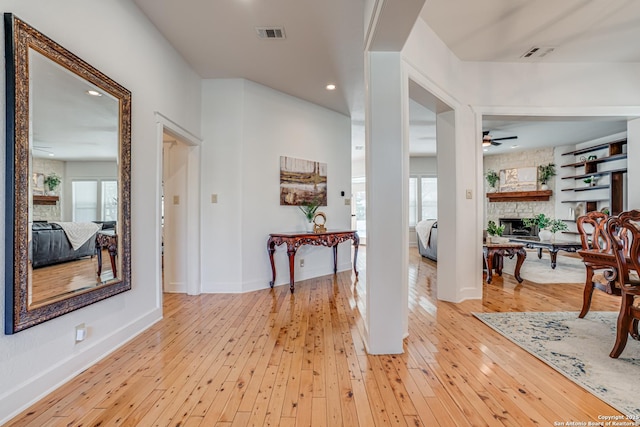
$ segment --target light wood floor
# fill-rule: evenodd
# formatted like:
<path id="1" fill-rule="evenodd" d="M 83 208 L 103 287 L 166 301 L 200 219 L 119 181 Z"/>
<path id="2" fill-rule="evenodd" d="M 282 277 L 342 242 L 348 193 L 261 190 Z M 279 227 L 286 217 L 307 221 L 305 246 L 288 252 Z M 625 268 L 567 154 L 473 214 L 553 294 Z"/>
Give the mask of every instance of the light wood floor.
<path id="1" fill-rule="evenodd" d="M 581 304 L 582 285 L 538 285 L 526 281 L 518 285 L 511 276 L 496 277 L 492 285 L 485 285 L 484 299 L 456 304 L 435 301 L 435 264 L 411 251 L 410 275 L 410 334 L 405 343 L 404 355 L 370 356 L 365 353 L 358 329 L 361 318 L 357 308 L 365 283 L 353 284 L 350 272 L 298 282 L 293 297 L 286 286 L 240 295 L 164 295 L 164 320 L 19 415 L 10 426 L 252 426 L 519 426 L 553 426 L 555 422 L 598 420 L 598 415 L 614 415 L 619 413 L 478 321 L 470 313 L 476 311 L 579 311 Z M 592 309 L 617 311 L 618 299 L 596 290 Z"/>
<path id="2" fill-rule="evenodd" d="M 88 289 L 100 286 L 113 278 L 113 274 L 108 251 L 103 248 L 102 259 L 102 273 L 99 281 L 96 276 L 97 264 L 97 257 L 86 257 L 75 260 L 33 269 L 30 271 L 31 293 L 30 307 L 35 307 L 68 297 Z"/>

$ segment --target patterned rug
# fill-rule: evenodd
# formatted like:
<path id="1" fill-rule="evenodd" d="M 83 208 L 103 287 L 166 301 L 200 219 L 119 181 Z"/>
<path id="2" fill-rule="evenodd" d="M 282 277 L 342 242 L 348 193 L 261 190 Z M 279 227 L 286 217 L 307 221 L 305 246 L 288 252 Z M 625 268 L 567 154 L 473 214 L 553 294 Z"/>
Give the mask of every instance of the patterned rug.
<path id="1" fill-rule="evenodd" d="M 537 283 L 584 283 L 586 276 L 586 270 L 581 258 L 558 255 L 556 268 L 552 270 L 549 252 L 543 251 L 542 258 L 538 259 L 536 250 L 529 250 L 520 272 L 522 278 L 529 281 Z M 516 262 L 516 258 L 511 259 L 505 256 L 503 272 L 513 275 Z"/>
<path id="2" fill-rule="evenodd" d="M 624 351 L 618 359 L 611 359 L 609 355 L 615 340 L 617 312 L 589 312 L 584 319 L 578 319 L 578 312 L 521 312 L 519 313 L 473 313 L 477 318 L 504 336 L 602 400 L 634 420 L 640 420 L 640 343 L 630 338 Z"/>

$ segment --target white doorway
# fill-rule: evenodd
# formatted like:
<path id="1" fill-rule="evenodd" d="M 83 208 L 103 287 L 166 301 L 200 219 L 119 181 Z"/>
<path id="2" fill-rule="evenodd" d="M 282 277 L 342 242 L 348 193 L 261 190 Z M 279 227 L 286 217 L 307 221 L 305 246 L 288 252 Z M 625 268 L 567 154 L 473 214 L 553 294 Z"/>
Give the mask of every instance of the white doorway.
<path id="1" fill-rule="evenodd" d="M 200 165 L 200 139 L 160 114 L 156 112 L 158 139 L 161 147 L 159 159 L 159 175 L 157 191 L 159 227 L 158 232 L 161 244 L 158 253 L 160 270 L 158 291 L 160 299 L 162 292 L 176 292 L 197 295 L 201 293 L 200 268 Z"/>

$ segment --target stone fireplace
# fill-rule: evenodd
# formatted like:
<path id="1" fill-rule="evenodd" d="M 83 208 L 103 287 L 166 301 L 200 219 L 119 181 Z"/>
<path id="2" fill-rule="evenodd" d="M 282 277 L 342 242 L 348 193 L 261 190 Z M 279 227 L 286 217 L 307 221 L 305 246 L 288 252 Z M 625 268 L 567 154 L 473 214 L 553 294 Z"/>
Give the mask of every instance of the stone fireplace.
<path id="1" fill-rule="evenodd" d="M 505 228 L 503 232 L 503 236 L 519 237 L 524 236 L 537 236 L 539 231 L 537 226 L 529 227 L 525 226 L 522 218 L 499 218 L 499 225 L 503 226 L 504 224 Z"/>

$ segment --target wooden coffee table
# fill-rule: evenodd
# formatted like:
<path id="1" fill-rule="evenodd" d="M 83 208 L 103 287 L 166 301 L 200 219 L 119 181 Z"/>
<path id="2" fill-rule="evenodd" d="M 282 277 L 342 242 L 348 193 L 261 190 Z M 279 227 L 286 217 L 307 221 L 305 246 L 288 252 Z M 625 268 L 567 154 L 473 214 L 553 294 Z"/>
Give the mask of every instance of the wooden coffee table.
<path id="1" fill-rule="evenodd" d="M 498 244 L 490 243 L 483 244 L 483 253 L 484 261 L 487 267 L 487 274 L 486 281 L 489 285 L 492 280 L 493 271 L 495 268 L 497 275 L 502 276 L 502 257 L 507 256 L 513 259 L 513 256 L 517 256 L 516 265 L 514 271 L 514 276 L 520 284 L 523 280 L 520 274 L 520 269 L 526 258 L 526 252 L 523 244 L 515 243 L 502 243 Z"/>
<path id="2" fill-rule="evenodd" d="M 515 243 L 523 244 L 525 247 L 537 249 L 539 260 L 542 256 L 542 250 L 546 249 L 550 252 L 551 264 L 552 269 L 556 268 L 557 252 L 561 250 L 574 253 L 582 248 L 582 244 L 578 242 L 572 241 L 554 240 L 542 241 L 536 237 L 530 237 L 528 238 L 510 238 L 509 241 Z"/>

